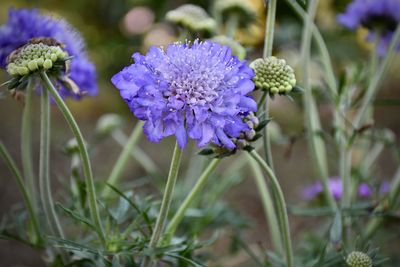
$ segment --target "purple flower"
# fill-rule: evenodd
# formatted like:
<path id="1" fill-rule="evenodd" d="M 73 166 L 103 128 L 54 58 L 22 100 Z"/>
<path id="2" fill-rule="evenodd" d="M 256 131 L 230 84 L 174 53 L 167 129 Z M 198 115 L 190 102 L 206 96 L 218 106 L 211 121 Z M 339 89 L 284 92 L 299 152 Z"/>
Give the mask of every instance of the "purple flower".
<path id="1" fill-rule="evenodd" d="M 345 13 L 338 15 L 337 19 L 339 23 L 348 28 L 353 30 L 361 26 L 368 28 L 370 33 L 366 40 L 373 41 L 378 31 L 380 35 L 380 41 L 378 47 L 379 54 L 383 55 L 389 45 L 395 30 L 400 20 L 400 0 L 355 0 L 349 4 L 345 12 Z"/>
<path id="2" fill-rule="evenodd" d="M 309 200 L 315 199 L 317 197 L 323 192 L 323 188 L 321 182 L 318 181 L 311 185 L 304 188 L 302 195 L 304 199 Z M 335 199 L 336 200 L 340 200 L 342 196 L 342 181 L 340 177 L 331 177 L 328 181 L 328 187 L 330 192 Z M 372 191 L 369 185 L 365 183 L 361 183 L 358 188 L 358 196 L 362 198 L 367 198 L 371 196 L 372 195 Z"/>
<path id="3" fill-rule="evenodd" d="M 141 120 L 145 121 L 144 131 L 150 141 L 157 142 L 163 138 L 174 134 L 180 147 L 184 148 L 190 138 L 196 140 L 199 146 L 203 146 L 211 142 L 229 149 L 234 149 L 235 145 L 230 138 L 239 136 L 241 132 L 248 130 L 249 126 L 241 120 L 243 115 L 251 111 L 256 111 L 257 105 L 251 97 L 246 95 L 254 89 L 254 84 L 251 79 L 254 75 L 252 69 L 247 66 L 245 61 L 241 61 L 232 55 L 230 48 L 210 41 L 200 42 L 196 41 L 191 44 L 184 44 L 178 43 L 169 45 L 165 52 L 162 48 L 152 47 L 145 56 L 138 53 L 133 54 L 134 63 L 113 76 L 112 82 L 120 91 L 121 96 L 126 102 L 134 115 Z"/>
<path id="4" fill-rule="evenodd" d="M 92 95 L 96 95 L 98 90 L 96 80 L 96 72 L 93 63 L 88 60 L 85 52 L 83 39 L 67 22 L 61 19 L 57 19 L 50 16 L 42 15 L 37 9 L 16 9 L 10 8 L 8 20 L 4 25 L 0 26 L 0 67 L 5 69 L 7 56 L 13 51 L 25 44 L 32 38 L 45 37 L 53 38 L 65 45 L 65 49 L 73 58 L 71 62 L 71 71 L 69 76 L 79 87 L 83 94 Z M 73 95 L 66 88 L 61 88 L 62 96 Z M 79 96 L 74 95 L 77 99 Z"/>

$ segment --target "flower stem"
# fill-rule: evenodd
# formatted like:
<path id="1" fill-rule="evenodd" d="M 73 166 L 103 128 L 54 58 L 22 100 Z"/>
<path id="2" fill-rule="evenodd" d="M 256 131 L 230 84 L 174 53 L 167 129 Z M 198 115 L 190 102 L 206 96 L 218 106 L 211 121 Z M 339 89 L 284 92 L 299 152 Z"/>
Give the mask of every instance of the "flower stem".
<path id="1" fill-rule="evenodd" d="M 130 158 L 131 153 L 141 136 L 142 132 L 143 122 L 139 121 L 136 125 L 131 134 L 129 138 L 125 144 L 123 149 L 116 162 L 106 183 L 114 186 L 118 182 L 121 177 L 124 170 L 125 169 Z M 112 191 L 110 187 L 106 186 L 102 193 L 102 198 L 107 198 Z"/>
<path id="2" fill-rule="evenodd" d="M 41 231 L 39 224 L 38 214 L 35 212 L 32 200 L 25 186 L 24 181 L 20 172 L 17 167 L 16 163 L 13 160 L 5 147 L 0 140 L 0 154 L 3 158 L 8 167 L 14 176 L 16 180 L 19 189 L 21 193 L 26 206 L 28 210 L 29 217 L 31 218 L 33 228 L 36 234 L 36 240 L 33 242 L 40 247 L 43 243 L 43 239 Z"/>
<path id="3" fill-rule="evenodd" d="M 54 207 L 54 201 L 52 197 L 52 193 L 50 177 L 49 173 L 50 139 L 50 107 L 48 91 L 46 90 L 42 90 L 41 97 L 41 119 L 40 142 L 39 176 L 39 184 L 41 200 L 46 218 L 51 232 L 54 235 L 63 239 L 65 238 L 61 225 Z"/>
<path id="4" fill-rule="evenodd" d="M 106 241 L 104 232 L 100 218 L 99 212 L 96 200 L 96 195 L 95 188 L 92 171 L 89 158 L 88 152 L 85 145 L 83 137 L 79 128 L 73 116 L 65 103 L 57 91 L 47 75 L 44 71 L 39 73 L 42 80 L 46 90 L 50 92 L 59 109 L 65 118 L 68 123 L 73 134 L 77 141 L 82 162 L 89 203 L 89 206 L 91 217 L 96 228 L 97 233 L 101 242 L 104 247 L 106 247 Z"/>
<path id="5" fill-rule="evenodd" d="M 177 178 L 181 160 L 182 151 L 176 142 L 171 162 L 170 168 L 166 185 L 159 213 L 154 230 L 153 231 L 149 244 L 149 249 L 154 249 L 158 245 L 165 223 L 172 200 L 174 190 Z M 146 267 L 150 266 L 151 262 L 148 256 L 145 256 L 141 265 L 141 266 Z"/>
<path id="6" fill-rule="evenodd" d="M 310 52 L 311 42 L 311 34 L 312 26 L 318 4 L 318 0 L 309 0 L 308 14 L 304 15 L 303 37 L 301 49 L 303 84 L 306 90 L 303 95 L 303 101 L 305 109 L 306 122 L 308 134 L 310 150 L 313 155 L 313 159 L 316 163 L 319 177 L 323 186 L 325 197 L 330 207 L 335 210 L 337 209 L 336 203 L 328 188 L 328 169 L 326 155 L 326 149 L 323 141 L 318 133 L 321 131 L 321 125 L 315 100 L 312 94 L 312 90 L 309 78 Z"/>
<path id="7" fill-rule="evenodd" d="M 21 136 L 21 148 L 22 162 L 23 174 L 28 188 L 28 192 L 32 200 L 33 209 L 36 211 L 38 210 L 37 204 L 38 206 L 37 190 L 36 186 L 33 166 L 32 149 L 32 114 L 33 110 L 32 105 L 32 99 L 33 91 L 35 87 L 35 82 L 30 78 L 26 89 L 25 102 L 22 119 Z"/>
<path id="8" fill-rule="evenodd" d="M 277 0 L 269 0 L 267 8 L 268 8 L 267 12 L 266 21 L 264 42 L 263 57 L 264 59 L 268 57 L 272 56 L 274 36 L 274 32 L 276 13 Z M 271 147 L 270 137 L 269 133 L 267 129 L 268 125 L 263 128 L 263 142 L 265 157 L 268 164 L 274 170 L 273 161 Z M 260 101 L 260 103 L 263 109 L 263 118 L 268 119 L 269 115 L 269 101 L 270 103 L 268 92 L 264 92 Z M 261 104 L 264 100 L 265 102 L 264 106 Z"/>
<path id="9" fill-rule="evenodd" d="M 292 244 L 290 234 L 290 230 L 288 216 L 284 196 L 278 181 L 273 171 L 270 167 L 254 149 L 250 154 L 257 162 L 260 166 L 268 175 L 270 179 L 271 183 L 271 189 L 274 195 L 274 197 L 278 216 L 278 220 L 280 227 L 285 251 L 286 263 L 285 267 L 293 267 L 294 262 L 293 261 L 293 257 Z"/>
<path id="10" fill-rule="evenodd" d="M 263 176 L 260 168 L 253 158 L 250 157 L 250 155 L 246 154 L 254 175 L 253 175 L 261 198 L 264 209 L 267 223 L 268 221 L 271 236 L 271 240 L 273 245 L 278 253 L 283 253 L 283 249 L 281 237 L 280 238 L 281 233 L 276 215 L 276 213 L 270 193 L 269 193 L 267 184 Z"/>
<path id="11" fill-rule="evenodd" d="M 186 211 L 196 198 L 198 197 L 213 171 L 215 170 L 219 163 L 220 163 L 221 159 L 213 159 L 207 167 L 203 172 L 198 180 L 177 211 L 174 215 L 167 227 L 165 233 L 165 239 L 167 243 L 169 243 L 175 232 L 179 224 L 182 220 L 184 216 Z"/>

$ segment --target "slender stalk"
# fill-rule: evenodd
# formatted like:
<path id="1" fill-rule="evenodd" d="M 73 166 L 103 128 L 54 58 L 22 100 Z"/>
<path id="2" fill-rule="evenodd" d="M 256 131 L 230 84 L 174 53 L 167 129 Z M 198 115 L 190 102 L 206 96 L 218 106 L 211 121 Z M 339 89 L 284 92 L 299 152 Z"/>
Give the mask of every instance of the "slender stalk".
<path id="1" fill-rule="evenodd" d="M 396 50 L 397 45 L 400 40 L 400 24 L 399 24 L 393 36 L 388 50 L 385 58 L 375 77 L 372 80 L 368 87 L 360 108 L 356 116 L 353 124 L 357 129 L 361 127 L 364 121 L 368 108 L 372 103 L 379 87 L 381 84 L 389 68 L 391 61 L 394 57 L 394 54 Z"/>
<path id="2" fill-rule="evenodd" d="M 306 119 L 305 117 L 308 133 L 309 143 L 310 149 L 313 155 L 313 159 L 316 163 L 319 177 L 323 186 L 325 198 L 332 209 L 337 209 L 336 203 L 328 188 L 328 169 L 326 155 L 326 149 L 323 141 L 317 133 L 321 131 L 321 127 L 315 100 L 313 97 L 309 77 L 310 54 L 311 40 L 311 32 L 313 19 L 314 19 L 318 3 L 318 0 L 309 0 L 308 15 L 304 16 L 303 37 L 301 49 L 303 84 L 306 90 L 303 95 L 303 101 L 306 115 Z"/>
<path id="3" fill-rule="evenodd" d="M 293 254 L 289 223 L 285 199 L 277 178 L 276 177 L 273 171 L 270 167 L 254 149 L 250 154 L 257 162 L 260 166 L 268 175 L 270 179 L 271 183 L 271 189 L 275 197 L 276 203 L 276 208 L 278 216 L 278 220 L 281 230 L 282 238 L 284 246 L 285 252 L 286 263 L 285 267 L 293 267 L 294 262 L 293 261 Z"/>
<path id="4" fill-rule="evenodd" d="M 48 91 L 46 90 L 42 90 L 41 97 L 41 120 L 40 143 L 39 175 L 39 181 L 40 195 L 43 208 L 50 230 L 52 234 L 63 239 L 65 238 L 61 225 L 54 207 L 54 201 L 52 197 L 51 181 L 49 173 L 50 149 L 50 107 Z"/>
<path id="5" fill-rule="evenodd" d="M 269 0 L 267 8 L 266 24 L 264 41 L 263 58 L 266 58 L 272 56 L 274 36 L 274 32 L 276 13 L 277 0 Z M 268 130 L 266 126 L 263 130 L 263 142 L 265 157 L 268 164 L 274 170 L 271 148 L 270 136 Z M 264 92 L 264 94 L 261 99 L 260 102 L 265 98 L 265 104 L 261 107 L 263 107 L 263 113 L 264 113 L 263 117 L 268 119 L 269 115 L 269 104 L 270 100 L 269 97 L 268 92 Z"/>
<path id="6" fill-rule="evenodd" d="M 32 149 L 32 114 L 33 110 L 32 105 L 32 99 L 33 91 L 35 88 L 35 80 L 29 79 L 28 85 L 26 89 L 24 110 L 23 111 L 21 133 L 21 147 L 22 163 L 23 173 L 27 186 L 29 194 L 32 200 L 32 204 L 35 211 L 37 211 L 38 200 L 37 195 L 37 190 L 36 186 L 33 166 Z"/>
<path id="7" fill-rule="evenodd" d="M 57 91 L 49 78 L 45 72 L 41 72 L 40 76 L 43 82 L 45 89 L 49 91 L 54 99 L 59 109 L 68 123 L 73 134 L 77 141 L 79 148 L 79 153 L 80 153 L 87 191 L 88 196 L 89 206 L 91 217 L 96 228 L 97 233 L 99 237 L 100 241 L 105 248 L 106 246 L 106 241 L 104 231 L 102 225 L 96 200 L 96 195 L 94 181 L 91 167 L 88 152 L 85 145 L 83 137 L 79 128 L 73 116 L 65 103 Z"/>
<path id="8" fill-rule="evenodd" d="M 273 46 L 274 34 L 275 20 L 276 16 L 276 12 L 277 0 L 269 0 L 268 2 L 266 22 L 265 35 L 264 45 L 263 56 L 264 58 L 272 55 Z"/>
<path id="9" fill-rule="evenodd" d="M 314 23 L 309 21 L 311 26 L 313 36 L 316 43 L 320 52 L 321 60 L 324 66 L 326 75 L 325 77 L 327 82 L 331 97 L 334 100 L 337 95 L 337 82 L 336 80 L 332 62 L 325 42 L 320 32 Z M 295 1 L 290 0 L 286 0 L 286 3 L 305 21 L 308 16 L 301 6 Z"/>
<path id="10" fill-rule="evenodd" d="M 177 178 L 181 160 L 182 151 L 179 147 L 176 142 L 171 162 L 170 168 L 166 185 L 161 204 L 161 206 L 155 227 L 152 234 L 149 244 L 149 249 L 154 249 L 158 245 L 165 223 L 172 200 L 174 190 Z M 145 256 L 141 265 L 143 267 L 147 267 L 151 265 L 151 261 L 148 256 Z"/>
<path id="11" fill-rule="evenodd" d="M 130 156 L 142 134 L 143 121 L 139 121 L 136 125 L 132 132 L 116 162 L 108 178 L 107 183 L 113 186 L 119 181 L 122 176 L 122 174 L 128 163 Z M 103 190 L 102 195 L 103 198 L 107 198 L 112 191 L 110 187 L 106 186 Z"/>
<path id="12" fill-rule="evenodd" d="M 213 171 L 215 170 L 219 163 L 220 163 L 221 159 L 213 159 L 207 167 L 203 172 L 198 180 L 180 206 L 178 210 L 174 215 L 170 222 L 167 226 L 165 233 L 165 239 L 167 243 L 169 243 L 175 232 L 179 224 L 182 220 L 185 215 L 185 213 L 190 206 L 193 202 L 198 197 Z"/>
<path id="13" fill-rule="evenodd" d="M 239 25 L 239 19 L 240 19 L 238 15 L 234 14 L 228 18 L 228 19 L 226 27 L 226 31 L 225 35 L 231 38 L 234 38 L 236 31 Z"/>
<path id="14" fill-rule="evenodd" d="M 267 184 L 262 174 L 262 172 L 256 161 L 247 154 L 248 160 L 252 169 L 259 194 L 261 198 L 264 209 L 266 220 L 268 223 L 270 231 L 272 244 L 277 252 L 281 254 L 283 253 L 283 249 L 282 240 L 280 236 L 281 235 L 274 205 L 273 206 L 273 201 L 269 192 Z"/>
<path id="15" fill-rule="evenodd" d="M 135 146 L 135 149 L 131 151 L 131 156 L 145 169 L 147 173 L 154 175 L 156 175 L 160 173 L 160 171 L 157 166 L 154 162 L 139 146 Z M 120 146 L 125 147 L 128 142 L 128 138 L 122 131 L 118 129 L 111 134 L 113 138 Z"/>
<path id="16" fill-rule="evenodd" d="M 20 172 L 18 169 L 16 164 L 1 141 L 0 142 L 0 154 L 3 159 L 13 175 L 15 177 L 19 190 L 21 193 L 30 218 L 32 222 L 32 225 L 36 235 L 36 240 L 33 242 L 40 247 L 43 243 L 43 239 L 41 231 L 39 224 L 38 214 L 35 212 L 34 208 L 33 203 L 26 187 L 25 186 L 24 181 Z"/>

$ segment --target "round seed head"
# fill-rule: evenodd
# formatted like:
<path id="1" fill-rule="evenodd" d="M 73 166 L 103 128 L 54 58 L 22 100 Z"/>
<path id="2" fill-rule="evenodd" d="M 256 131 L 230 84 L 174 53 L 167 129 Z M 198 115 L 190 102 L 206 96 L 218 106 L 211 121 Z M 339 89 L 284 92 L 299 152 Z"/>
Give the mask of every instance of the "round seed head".
<path id="1" fill-rule="evenodd" d="M 294 70 L 287 64 L 285 60 L 274 57 L 269 57 L 264 59 L 260 58 L 253 61 L 249 66 L 255 71 L 255 75 L 253 79 L 257 89 L 259 89 L 270 92 L 272 94 L 285 94 L 290 92 L 296 84 L 296 80 Z"/>
<path id="2" fill-rule="evenodd" d="M 357 251 L 353 251 L 355 252 L 352 252 L 347 256 L 346 261 L 347 266 L 352 267 L 372 267 L 372 260 L 366 253 Z"/>

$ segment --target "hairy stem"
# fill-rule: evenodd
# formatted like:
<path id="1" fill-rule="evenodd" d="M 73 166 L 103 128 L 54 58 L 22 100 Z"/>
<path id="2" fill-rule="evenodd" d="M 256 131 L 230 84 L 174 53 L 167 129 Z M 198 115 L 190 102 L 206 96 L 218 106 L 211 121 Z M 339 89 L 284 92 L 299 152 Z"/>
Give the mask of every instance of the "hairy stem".
<path id="1" fill-rule="evenodd" d="M 94 224 L 101 243 L 102 243 L 103 247 L 106 247 L 106 240 L 100 217 L 97 201 L 94 182 L 89 156 L 83 137 L 79 128 L 72 114 L 47 75 L 43 70 L 40 75 L 46 90 L 50 92 L 60 111 L 63 115 L 67 122 L 73 134 L 77 141 L 81 158 L 87 193 L 88 195 L 89 207 L 92 220 Z"/>
<path id="2" fill-rule="evenodd" d="M 285 253 L 286 263 L 285 267 L 293 267 L 294 262 L 293 261 L 293 254 L 289 223 L 285 199 L 277 178 L 276 177 L 273 171 L 257 152 L 254 149 L 250 154 L 257 162 L 264 171 L 266 172 L 270 179 L 271 183 L 271 189 L 274 195 L 274 196 L 278 217 L 278 221 L 280 226 Z"/>
<path id="3" fill-rule="evenodd" d="M 176 142 L 171 162 L 170 168 L 166 185 L 161 204 L 161 206 L 155 227 L 152 234 L 149 244 L 149 249 L 153 249 L 156 248 L 159 242 L 165 223 L 171 203 L 177 178 L 181 160 L 182 151 L 179 147 Z M 148 256 L 145 256 L 141 265 L 143 267 L 147 267 L 151 265 L 151 261 Z"/>
<path id="4" fill-rule="evenodd" d="M 33 79 L 29 79 L 28 85 L 26 89 L 24 110 L 23 111 L 21 133 L 21 147 L 22 163 L 23 173 L 27 186 L 29 194 L 32 200 L 32 205 L 37 214 L 38 205 L 37 190 L 33 166 L 32 149 L 32 114 L 33 110 L 32 105 L 32 98 L 33 92 L 35 88 L 35 83 Z"/>
<path id="5" fill-rule="evenodd" d="M 203 172 L 198 180 L 180 206 L 178 210 L 174 215 L 166 229 L 166 242 L 169 243 L 175 232 L 179 224 L 182 220 L 187 210 L 193 202 L 195 200 L 196 200 L 209 178 L 212 173 L 218 165 L 222 159 L 213 159 L 207 167 Z"/>
<path id="6" fill-rule="evenodd" d="M 44 89 L 41 94 L 41 120 L 40 143 L 39 175 L 39 184 L 41 200 L 43 208 L 50 230 L 52 234 L 63 239 L 65 238 L 61 225 L 54 207 L 54 201 L 52 197 L 51 181 L 49 173 L 50 139 L 50 107 L 48 91 Z"/>
<path id="7" fill-rule="evenodd" d="M 281 234 L 278 221 L 276 215 L 276 213 L 270 193 L 269 193 L 267 184 L 262 174 L 262 172 L 259 166 L 255 160 L 247 154 L 248 160 L 252 169 L 254 178 L 261 198 L 264 209 L 266 220 L 268 223 L 270 231 L 272 244 L 277 252 L 283 254 L 283 249 L 282 240 L 280 236 Z"/>
<path id="8" fill-rule="evenodd" d="M 309 77 L 311 38 L 312 23 L 315 16 L 318 3 L 318 0 L 309 0 L 308 15 L 304 16 L 303 36 L 301 49 L 302 67 L 302 76 L 303 84 L 306 90 L 303 95 L 303 101 L 305 109 L 305 117 L 308 134 L 310 150 L 317 167 L 318 172 L 318 176 L 322 183 L 326 200 L 332 209 L 337 209 L 336 203 L 328 188 L 328 170 L 325 145 L 319 134 L 321 131 L 321 125 L 315 100 L 312 94 L 312 90 Z"/>

